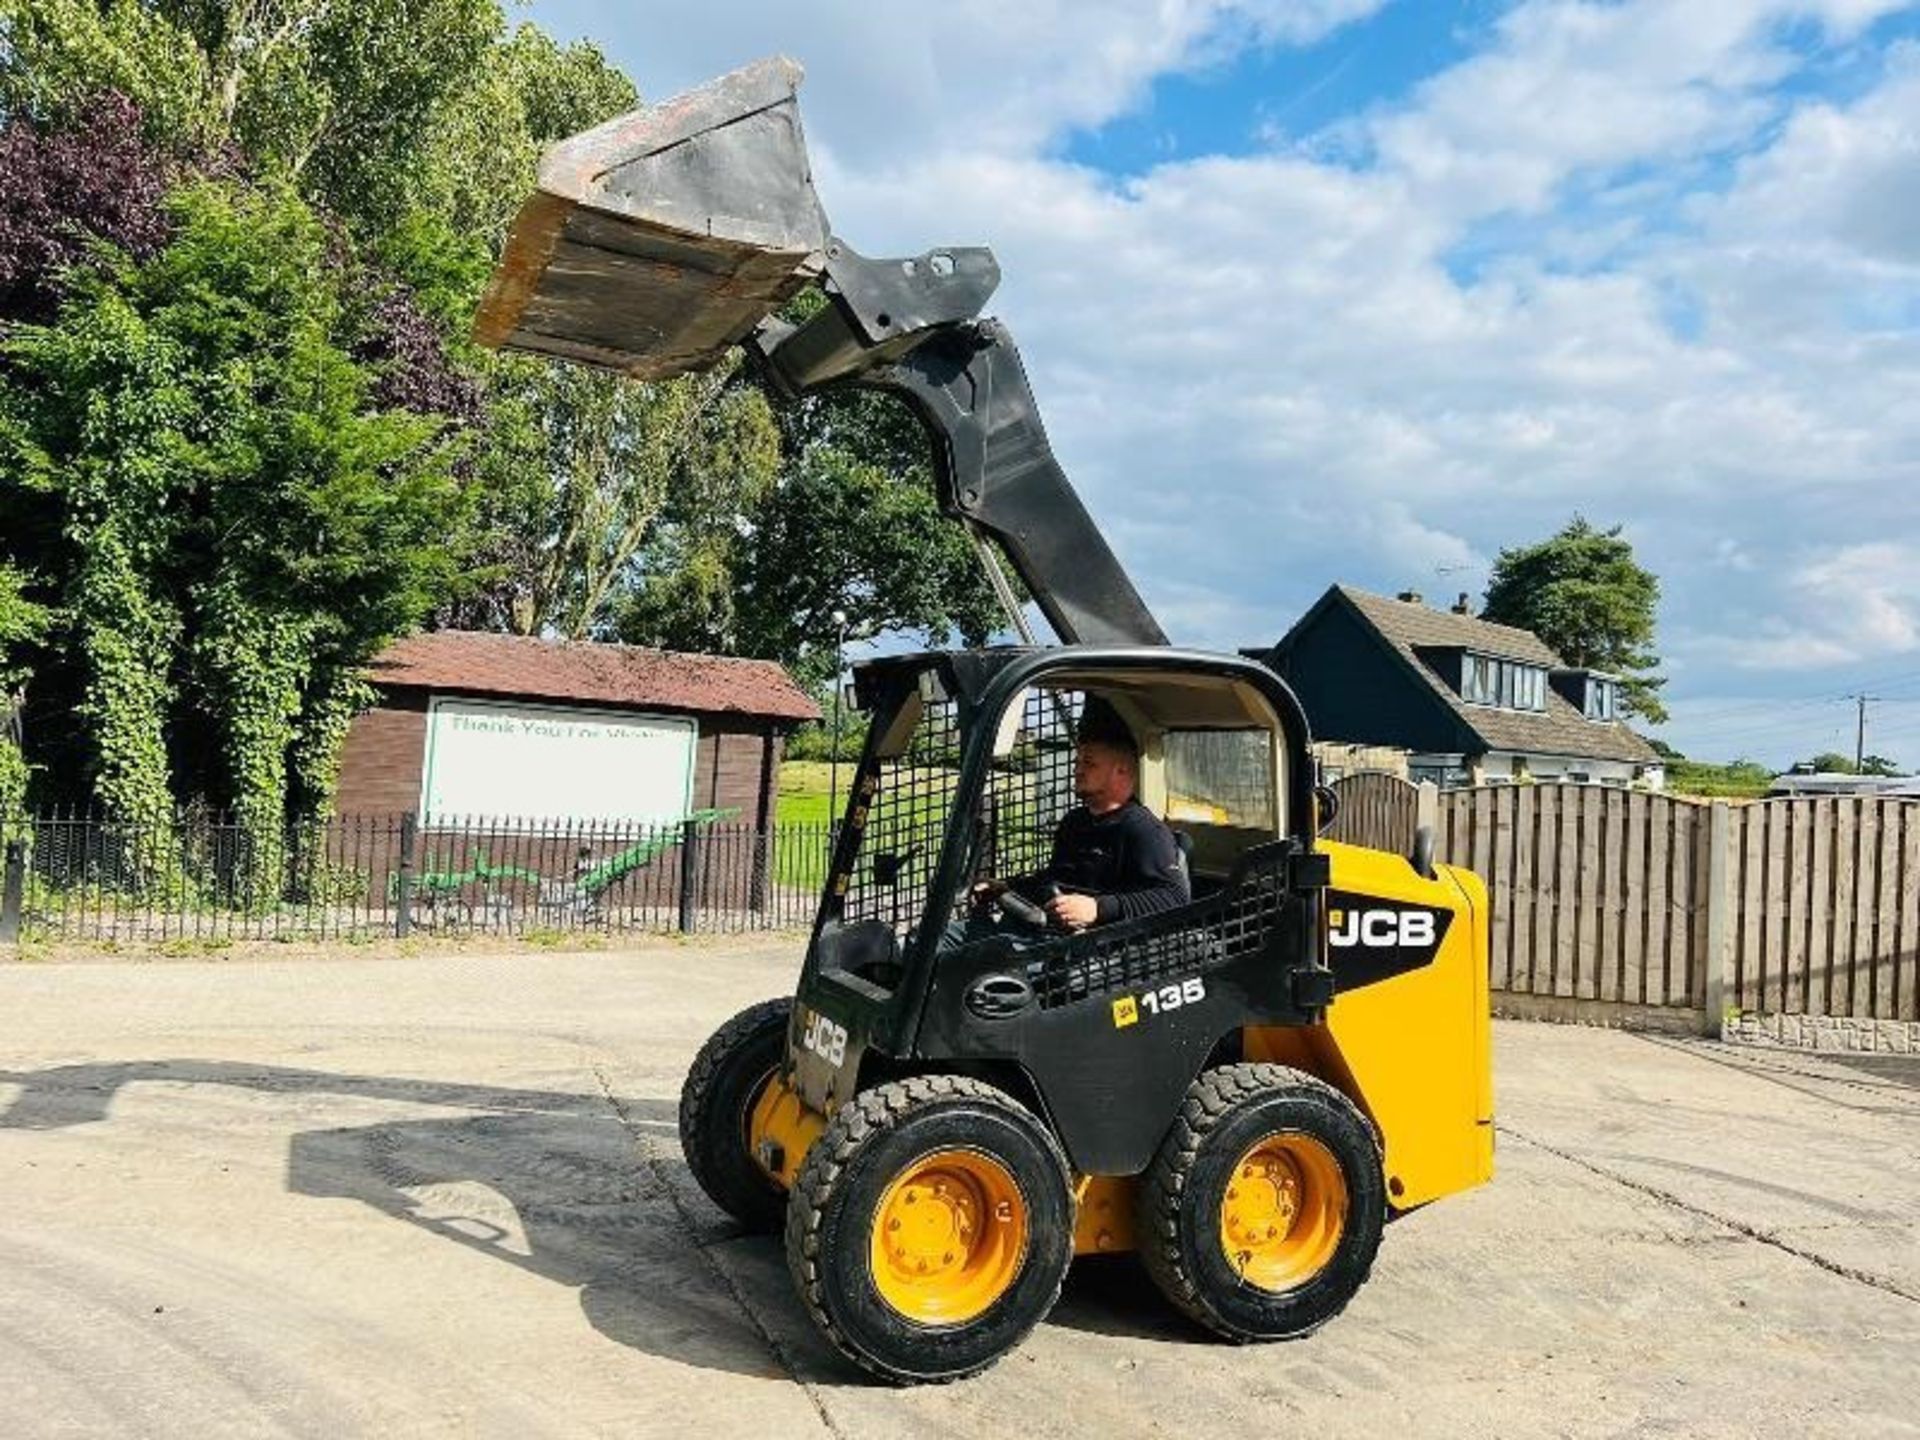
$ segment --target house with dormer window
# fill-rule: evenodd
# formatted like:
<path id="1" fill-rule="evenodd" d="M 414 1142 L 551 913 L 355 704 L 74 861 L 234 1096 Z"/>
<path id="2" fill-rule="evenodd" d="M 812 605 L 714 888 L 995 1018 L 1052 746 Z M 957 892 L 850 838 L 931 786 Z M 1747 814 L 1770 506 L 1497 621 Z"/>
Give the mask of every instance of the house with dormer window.
<path id="1" fill-rule="evenodd" d="M 1621 721 L 1618 677 L 1567 665 L 1533 633 L 1473 616 L 1464 594 L 1452 609 L 1437 609 L 1410 591 L 1392 599 L 1336 584 L 1271 649 L 1246 649 L 1288 679 L 1307 711 L 1315 741 L 1400 748 L 1409 752 L 1408 778 L 1452 786 L 1557 781 L 1660 788 L 1665 780 L 1661 757 Z"/>

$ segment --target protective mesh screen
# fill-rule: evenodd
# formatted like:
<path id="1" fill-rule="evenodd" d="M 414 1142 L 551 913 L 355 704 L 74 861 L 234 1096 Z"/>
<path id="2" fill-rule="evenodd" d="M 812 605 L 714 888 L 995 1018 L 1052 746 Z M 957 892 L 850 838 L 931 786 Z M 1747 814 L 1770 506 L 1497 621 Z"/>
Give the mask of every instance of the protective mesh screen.
<path id="1" fill-rule="evenodd" d="M 996 758 L 976 816 L 972 871 L 973 879 L 1012 877 L 1036 872 L 1051 860 L 1054 833 L 1065 815 L 1078 803 L 1074 790 L 1074 737 L 1086 697 L 1079 691 L 1035 688 L 1024 695 L 1019 726 L 1010 752 Z"/>
<path id="2" fill-rule="evenodd" d="M 957 706 L 951 699 L 927 702 L 903 755 L 882 761 L 862 774 L 860 785 L 867 815 L 844 895 L 842 913 L 847 922 L 882 920 L 902 939 L 920 917 L 954 801 L 957 786 L 960 743 Z"/>
<path id="3" fill-rule="evenodd" d="M 961 739 L 954 701 L 927 701 L 903 755 L 881 761 L 860 777 L 868 814 L 845 889 L 841 918 L 850 923 L 877 920 L 887 923 L 903 941 L 922 913 L 951 811 L 956 802 Z M 1073 733 L 1085 699 L 1077 690 L 1033 689 L 1024 695 L 1010 749 L 996 759 L 971 815 L 970 879 L 1017 875 L 1037 870 L 1049 860 L 1055 828 L 1075 802 Z M 953 916 L 963 916 L 967 904 L 964 885 L 953 900 Z"/>

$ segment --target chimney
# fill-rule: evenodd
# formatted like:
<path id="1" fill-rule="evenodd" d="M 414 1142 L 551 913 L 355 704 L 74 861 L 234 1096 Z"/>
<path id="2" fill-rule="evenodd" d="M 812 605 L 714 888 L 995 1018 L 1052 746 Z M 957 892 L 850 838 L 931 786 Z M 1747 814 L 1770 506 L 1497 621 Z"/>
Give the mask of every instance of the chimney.
<path id="1" fill-rule="evenodd" d="M 1400 602 L 1418 605 L 1423 603 L 1423 597 L 1420 592 L 1408 589 L 1398 593 L 1396 597 Z"/>
<path id="2" fill-rule="evenodd" d="M 1466 592 L 1461 592 L 1452 608 L 1453 613 L 1464 616 L 1471 616 L 1473 612 L 1471 604 L 1470 595 Z"/>

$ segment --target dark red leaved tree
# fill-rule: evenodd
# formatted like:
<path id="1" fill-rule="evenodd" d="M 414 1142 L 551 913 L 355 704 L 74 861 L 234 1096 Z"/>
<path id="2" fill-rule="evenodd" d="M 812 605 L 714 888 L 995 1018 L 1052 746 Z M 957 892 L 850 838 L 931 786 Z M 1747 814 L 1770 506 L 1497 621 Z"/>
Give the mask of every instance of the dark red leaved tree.
<path id="1" fill-rule="evenodd" d="M 168 219 L 162 202 L 174 175 L 172 159 L 143 137 L 139 107 L 124 96 L 112 91 L 98 96 L 64 126 L 44 129 L 17 115 L 0 129 L 0 321 L 45 320 L 57 306 L 62 273 L 85 258 L 91 241 L 104 240 L 139 258 L 153 254 L 167 239 Z"/>

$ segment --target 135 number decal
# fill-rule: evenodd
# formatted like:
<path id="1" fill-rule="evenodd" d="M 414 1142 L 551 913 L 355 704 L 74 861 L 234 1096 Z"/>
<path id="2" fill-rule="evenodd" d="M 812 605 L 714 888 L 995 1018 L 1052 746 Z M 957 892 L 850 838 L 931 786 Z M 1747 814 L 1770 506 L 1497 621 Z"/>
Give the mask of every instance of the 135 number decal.
<path id="1" fill-rule="evenodd" d="M 1155 990 L 1142 993 L 1139 997 L 1139 1006 L 1151 1014 L 1158 1015 L 1201 1001 L 1205 995 L 1204 980 L 1199 977 L 1192 977 L 1178 983 L 1166 985 Z"/>

